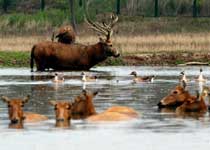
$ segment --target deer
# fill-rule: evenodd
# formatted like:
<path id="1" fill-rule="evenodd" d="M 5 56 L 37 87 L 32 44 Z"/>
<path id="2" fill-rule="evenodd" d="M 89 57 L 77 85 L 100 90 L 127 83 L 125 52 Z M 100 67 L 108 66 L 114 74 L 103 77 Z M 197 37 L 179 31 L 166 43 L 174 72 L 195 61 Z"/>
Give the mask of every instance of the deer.
<path id="1" fill-rule="evenodd" d="M 55 127 L 62 128 L 66 128 L 70 127 L 71 123 L 70 120 L 71 122 L 71 116 L 72 116 L 71 114 L 72 106 L 71 102 L 63 101 L 50 101 L 49 104 L 53 106 L 54 106 L 55 116 L 56 120 Z"/>
<path id="2" fill-rule="evenodd" d="M 81 94 L 75 98 L 72 104 L 71 115 L 72 113 L 72 119 L 85 119 L 90 122 L 103 122 L 122 121 L 127 121 L 138 118 L 139 116 L 138 112 L 133 109 L 129 107 L 123 106 L 113 106 L 106 109 L 105 111 L 101 112 L 96 112 L 94 104 L 93 99 L 98 93 L 98 91 L 93 92 L 91 91 L 83 90 Z"/>
<path id="3" fill-rule="evenodd" d="M 49 41 L 43 42 L 36 44 L 32 47 L 31 53 L 30 66 L 33 73 L 34 60 L 36 64 L 37 71 L 45 71 L 46 69 L 61 70 L 89 70 L 90 68 L 112 56 L 116 58 L 120 56 L 120 54 L 113 46 L 111 41 L 111 37 L 113 33 L 113 28 L 116 24 L 118 20 L 118 16 L 113 14 L 111 15 L 109 23 L 105 23 L 93 22 L 88 16 L 87 10 L 86 9 L 85 18 L 85 22 L 95 31 L 101 34 L 102 35 L 106 37 L 104 38 L 99 37 L 99 41 L 95 44 L 89 45 L 85 45 L 77 43 L 70 44 L 66 44 L 59 42 L 55 42 Z"/>
<path id="4" fill-rule="evenodd" d="M 197 97 L 190 94 L 186 89 L 186 82 L 184 81 L 183 80 L 182 84 L 178 85 L 173 89 L 171 90 L 169 94 L 159 101 L 158 106 L 160 109 L 165 108 L 175 108 L 181 105 L 185 102 L 187 101 L 191 103 L 195 101 L 196 101 Z"/>
<path id="5" fill-rule="evenodd" d="M 18 98 L 13 98 L 11 99 L 5 96 L 3 96 L 0 98 L 4 101 L 3 102 L 7 103 L 8 109 L 8 113 L 10 121 L 9 126 L 9 128 L 16 129 L 23 129 L 24 127 L 24 122 L 32 123 L 37 122 L 43 121 L 49 119 L 46 116 L 30 112 L 24 112 L 23 110 L 24 104 L 28 102 L 30 97 L 28 94 L 27 96 L 22 99 Z"/>

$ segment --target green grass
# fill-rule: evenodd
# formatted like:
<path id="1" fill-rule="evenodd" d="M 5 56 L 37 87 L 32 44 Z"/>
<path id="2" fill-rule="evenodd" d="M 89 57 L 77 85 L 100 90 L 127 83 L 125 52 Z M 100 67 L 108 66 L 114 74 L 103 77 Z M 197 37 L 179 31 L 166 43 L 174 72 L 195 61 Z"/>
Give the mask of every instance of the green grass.
<path id="1" fill-rule="evenodd" d="M 102 65 L 113 66 L 117 66 L 122 65 L 120 66 L 125 65 L 125 63 L 122 58 L 122 57 L 115 58 L 111 57 L 112 58 L 109 58 L 104 62 L 98 65 Z"/>
<path id="2" fill-rule="evenodd" d="M 177 65 L 182 64 L 186 63 L 185 62 L 184 60 L 176 60 L 175 64 Z"/>
<path id="3" fill-rule="evenodd" d="M 0 66 L 3 67 L 27 67 L 29 66 L 30 52 L 15 51 L 11 52 L 4 51 L 0 51 Z"/>
<path id="4" fill-rule="evenodd" d="M 0 67 L 29 67 L 30 65 L 30 52 L 18 51 L 12 51 L 14 52 L 8 51 L 0 51 Z M 124 65 L 124 63 L 122 57 L 118 57 L 120 58 L 109 58 L 105 61 L 104 62 L 99 64 L 101 66 L 109 66 Z"/>

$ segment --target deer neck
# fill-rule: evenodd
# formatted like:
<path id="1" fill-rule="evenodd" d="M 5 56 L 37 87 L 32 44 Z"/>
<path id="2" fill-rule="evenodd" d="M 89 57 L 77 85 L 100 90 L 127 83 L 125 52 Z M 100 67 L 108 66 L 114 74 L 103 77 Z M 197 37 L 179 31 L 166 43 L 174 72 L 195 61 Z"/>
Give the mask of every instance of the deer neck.
<path id="1" fill-rule="evenodd" d="M 95 108 L 93 102 L 92 97 L 87 96 L 87 107 L 88 115 L 90 116 L 91 115 L 95 115 L 96 113 Z"/>
<path id="2" fill-rule="evenodd" d="M 97 64 L 99 62 L 104 61 L 107 57 L 107 56 L 104 51 L 103 47 L 101 43 L 96 43 L 98 44 L 91 45 L 88 47 L 88 51 L 87 52 L 90 59 L 90 63 L 93 65 Z"/>
<path id="3" fill-rule="evenodd" d="M 201 97 L 200 100 L 201 105 L 204 107 L 206 107 L 208 104 L 207 105 L 203 97 Z"/>
<path id="4" fill-rule="evenodd" d="M 55 127 L 62 128 L 66 128 L 70 127 L 70 120 L 65 120 L 63 121 L 56 121 Z"/>

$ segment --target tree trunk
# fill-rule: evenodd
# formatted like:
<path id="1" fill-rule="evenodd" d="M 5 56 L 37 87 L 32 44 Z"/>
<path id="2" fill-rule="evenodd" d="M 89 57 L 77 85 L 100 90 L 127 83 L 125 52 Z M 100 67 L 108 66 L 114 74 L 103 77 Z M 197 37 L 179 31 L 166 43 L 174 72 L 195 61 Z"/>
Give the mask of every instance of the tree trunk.
<path id="1" fill-rule="evenodd" d="M 74 3 L 75 5 L 74 0 L 69 0 L 70 7 L 71 19 L 71 23 L 73 28 L 76 33 L 77 29 L 76 31 L 76 25 L 75 14 L 74 5 L 75 7 Z"/>
<path id="2" fill-rule="evenodd" d="M 2 6 L 5 13 L 8 11 L 8 7 L 10 4 L 10 0 L 3 0 L 3 2 Z"/>
<path id="3" fill-rule="evenodd" d="M 44 11 L 45 7 L 45 0 L 40 0 L 41 10 Z"/>
<path id="4" fill-rule="evenodd" d="M 79 6 L 82 7 L 83 3 L 83 1 L 81 0 L 79 0 Z"/>
<path id="5" fill-rule="evenodd" d="M 121 13 L 120 6 L 121 5 L 120 0 L 117 0 L 116 5 L 116 14 L 119 15 Z"/>
<path id="6" fill-rule="evenodd" d="M 194 0 L 193 3 L 193 17 L 197 17 L 197 0 Z"/>

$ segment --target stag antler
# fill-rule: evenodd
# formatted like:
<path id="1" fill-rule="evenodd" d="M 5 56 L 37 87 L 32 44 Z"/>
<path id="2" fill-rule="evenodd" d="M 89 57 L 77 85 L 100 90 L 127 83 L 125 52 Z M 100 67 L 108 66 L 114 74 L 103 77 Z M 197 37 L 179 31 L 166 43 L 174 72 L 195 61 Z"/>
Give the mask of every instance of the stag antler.
<path id="1" fill-rule="evenodd" d="M 98 22 L 94 22 L 90 20 L 87 9 L 88 9 L 89 3 L 89 1 L 86 2 L 85 15 L 85 20 L 90 27 L 101 34 L 105 35 L 106 37 L 106 41 L 109 42 L 111 37 L 113 33 L 113 28 L 117 22 L 118 20 L 118 16 L 114 14 L 111 15 L 110 18 L 111 19 L 109 24 L 107 24 L 104 22 L 100 23 Z"/>

